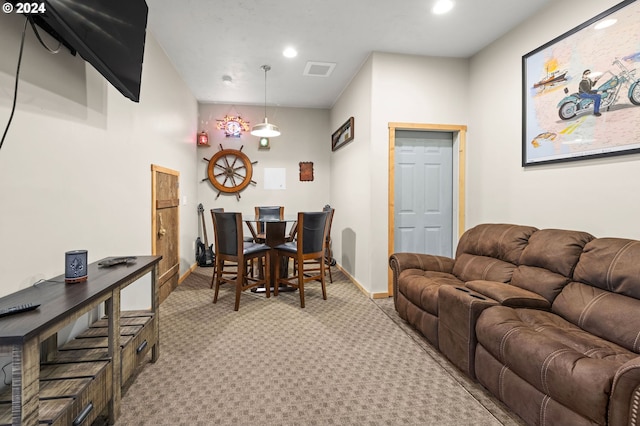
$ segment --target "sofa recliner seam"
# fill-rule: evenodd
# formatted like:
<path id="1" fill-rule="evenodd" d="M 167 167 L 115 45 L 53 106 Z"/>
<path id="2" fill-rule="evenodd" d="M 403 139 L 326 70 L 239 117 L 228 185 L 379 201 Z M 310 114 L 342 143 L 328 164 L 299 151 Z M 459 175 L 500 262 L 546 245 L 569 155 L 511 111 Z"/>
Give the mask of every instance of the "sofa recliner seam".
<path id="1" fill-rule="evenodd" d="M 524 327 L 514 327 L 505 333 L 502 338 L 500 343 L 500 347 L 499 351 L 500 361 L 505 363 L 506 366 L 506 362 L 504 354 L 504 349 L 506 345 L 506 340 L 513 334 L 518 331 Z"/>
<path id="2" fill-rule="evenodd" d="M 509 231 L 515 227 L 513 224 L 512 226 L 508 226 L 500 236 L 497 243 L 500 252 L 499 255 L 502 255 L 503 258 L 506 258 L 506 251 L 504 245 L 504 241 Z M 506 259 L 502 259 L 500 260 L 504 260 Z"/>
<path id="3" fill-rule="evenodd" d="M 503 366 L 499 374 L 499 382 L 498 386 L 499 390 L 499 394 L 500 400 L 504 401 L 504 376 L 509 369 L 506 364 L 503 364 Z"/>
<path id="4" fill-rule="evenodd" d="M 546 413 L 548 405 L 551 399 L 551 397 L 550 396 L 545 394 L 541 402 L 540 409 L 540 414 L 539 418 L 540 422 L 540 426 L 545 426 L 546 424 Z"/>
<path id="5" fill-rule="evenodd" d="M 637 243 L 637 241 L 631 241 L 626 244 L 620 249 L 618 251 L 611 262 L 607 271 L 606 278 L 606 285 L 608 290 L 613 292 L 613 286 L 611 281 L 611 277 L 614 269 L 623 253 L 629 249 L 633 245 Z"/>
<path id="6" fill-rule="evenodd" d="M 631 414 L 630 425 L 635 426 L 639 423 L 637 423 L 638 417 L 638 412 L 640 409 L 640 387 L 637 387 L 634 392 L 633 394 L 631 406 L 632 406 Z"/>
<path id="7" fill-rule="evenodd" d="M 554 359 L 558 356 L 563 353 L 570 352 L 574 351 L 570 349 L 564 348 L 563 349 L 559 349 L 551 353 L 546 357 L 541 366 L 540 373 L 540 378 L 542 387 L 544 391 L 545 395 L 549 395 L 550 391 L 547 381 L 547 375 L 549 366 Z"/>
<path id="8" fill-rule="evenodd" d="M 485 280 L 487 279 L 487 275 L 491 268 L 498 263 L 498 260 L 496 258 L 495 260 L 487 265 L 484 269 L 482 275 L 482 279 Z"/>
<path id="9" fill-rule="evenodd" d="M 589 314 L 596 304 L 604 298 L 611 295 L 613 293 L 604 293 L 604 292 L 591 299 L 587 304 L 580 314 L 578 321 L 579 326 L 584 329 L 584 323 L 586 322 L 588 314 Z"/>

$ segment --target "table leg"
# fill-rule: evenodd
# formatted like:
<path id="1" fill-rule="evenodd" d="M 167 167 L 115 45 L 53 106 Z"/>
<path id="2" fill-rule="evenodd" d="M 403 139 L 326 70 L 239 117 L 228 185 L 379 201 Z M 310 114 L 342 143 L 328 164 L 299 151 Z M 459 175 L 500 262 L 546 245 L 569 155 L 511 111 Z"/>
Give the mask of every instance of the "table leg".
<path id="1" fill-rule="evenodd" d="M 122 378 L 121 373 L 120 326 L 120 289 L 117 288 L 112 291 L 111 298 L 106 301 L 105 305 L 105 309 L 108 320 L 108 352 L 112 362 L 112 387 L 113 395 L 108 407 L 109 424 L 114 424 L 120 413 L 121 393 Z"/>
<path id="2" fill-rule="evenodd" d="M 12 353 L 13 362 L 12 375 L 12 415 L 13 419 L 12 424 L 28 426 L 37 425 L 39 421 L 39 383 L 40 361 L 40 350 L 38 338 L 32 338 L 25 343 L 24 346 L 14 345 Z"/>

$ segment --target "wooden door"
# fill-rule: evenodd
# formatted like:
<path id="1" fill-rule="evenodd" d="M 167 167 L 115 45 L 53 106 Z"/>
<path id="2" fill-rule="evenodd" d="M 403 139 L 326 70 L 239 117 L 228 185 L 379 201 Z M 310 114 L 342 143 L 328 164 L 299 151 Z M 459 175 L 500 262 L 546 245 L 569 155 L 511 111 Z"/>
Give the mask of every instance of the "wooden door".
<path id="1" fill-rule="evenodd" d="M 158 280 L 159 296 L 160 304 L 177 287 L 179 275 L 179 172 L 152 164 L 152 255 L 162 255 L 162 259 L 159 264 Z"/>

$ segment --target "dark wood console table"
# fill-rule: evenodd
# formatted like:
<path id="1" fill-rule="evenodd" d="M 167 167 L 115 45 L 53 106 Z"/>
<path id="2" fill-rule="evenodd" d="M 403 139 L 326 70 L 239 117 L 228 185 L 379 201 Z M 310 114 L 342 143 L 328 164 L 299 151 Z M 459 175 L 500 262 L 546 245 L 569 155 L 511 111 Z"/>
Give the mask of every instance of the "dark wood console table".
<path id="1" fill-rule="evenodd" d="M 151 272 L 151 310 L 153 314 L 155 340 L 151 350 L 151 358 L 153 363 L 159 358 L 159 338 L 158 315 L 159 298 L 157 286 L 158 264 L 162 256 L 138 256 L 136 262 L 108 267 L 99 267 L 96 262 L 89 265 L 87 282 L 65 284 L 63 275 L 0 298 L 0 308 L 30 303 L 41 305 L 38 309 L 0 318 L 0 351 L 12 356 L 12 381 L 11 416 L 13 425 L 37 425 L 39 421 L 40 364 L 57 350 L 57 332 L 63 327 L 72 323 L 104 302 L 108 323 L 108 352 L 113 366 L 121 366 L 120 335 L 120 293 L 122 289 L 147 274 Z M 114 423 L 120 411 L 122 377 L 120 368 L 111 368 L 110 400 L 107 406 L 110 423 Z"/>

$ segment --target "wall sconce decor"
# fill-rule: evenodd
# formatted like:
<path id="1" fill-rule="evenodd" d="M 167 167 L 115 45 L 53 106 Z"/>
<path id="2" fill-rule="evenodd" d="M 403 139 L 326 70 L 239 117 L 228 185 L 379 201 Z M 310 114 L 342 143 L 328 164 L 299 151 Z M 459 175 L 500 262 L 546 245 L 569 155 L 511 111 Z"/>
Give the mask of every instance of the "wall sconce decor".
<path id="1" fill-rule="evenodd" d="M 262 150 L 269 150 L 270 148 L 270 142 L 269 138 L 265 137 L 261 137 L 259 140 L 259 149 Z"/>
<path id="2" fill-rule="evenodd" d="M 235 137 L 239 138 L 242 132 L 249 131 L 249 122 L 245 121 L 239 116 L 230 116 L 226 115 L 222 120 L 217 120 L 217 129 L 225 131 L 225 137 Z"/>
<path id="3" fill-rule="evenodd" d="M 197 145 L 200 146 L 209 146 L 209 140 L 208 135 L 204 130 L 200 132 L 197 137 Z"/>

